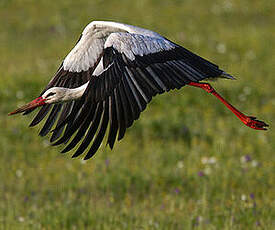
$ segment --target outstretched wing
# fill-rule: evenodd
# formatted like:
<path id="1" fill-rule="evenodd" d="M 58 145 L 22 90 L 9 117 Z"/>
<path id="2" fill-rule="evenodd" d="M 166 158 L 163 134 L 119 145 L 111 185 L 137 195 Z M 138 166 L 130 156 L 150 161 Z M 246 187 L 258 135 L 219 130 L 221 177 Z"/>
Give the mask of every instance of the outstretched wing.
<path id="1" fill-rule="evenodd" d="M 55 75 L 41 93 L 40 96 L 47 90 L 50 88 L 55 87 L 76 88 L 84 84 L 89 81 L 97 65 L 101 58 L 102 53 L 104 48 L 105 39 L 101 39 L 99 38 L 95 39 L 91 37 L 85 36 L 81 36 L 78 41 L 76 45 L 66 57 L 59 68 Z M 56 105 L 44 105 L 37 114 L 29 126 L 35 126 L 45 118 L 48 113 L 49 115 L 44 125 L 39 134 L 39 135 L 44 136 L 48 134 L 58 117 L 58 125 L 62 123 L 66 117 L 74 108 L 79 106 L 79 101 L 72 101 L 74 102 L 67 103 L 63 105 L 58 104 Z M 58 131 L 60 132 L 54 131 L 50 141 L 55 141 L 61 134 L 63 130 L 61 129 Z M 34 110 L 29 110 L 23 114 L 28 114 Z"/>
<path id="2" fill-rule="evenodd" d="M 81 99 L 81 106 L 72 111 L 63 124 L 57 127 L 56 131 L 65 126 L 67 127 L 63 135 L 54 145 L 58 145 L 70 141 L 66 147 L 62 152 L 66 152 L 72 150 L 80 141 L 81 143 L 73 156 L 76 157 L 83 153 L 87 148 L 89 149 L 84 159 L 88 159 L 94 155 L 100 146 L 107 131 L 107 143 L 112 149 L 115 141 L 123 138 L 126 130 L 139 118 L 140 114 L 151 100 L 153 96 L 166 92 L 172 89 L 179 89 L 183 86 L 191 82 L 196 82 L 208 78 L 219 77 L 223 72 L 217 66 L 185 49 L 163 38 L 155 38 L 138 34 L 122 33 L 112 33 L 107 39 L 104 46 L 103 55 L 89 82 L 85 92 Z"/>

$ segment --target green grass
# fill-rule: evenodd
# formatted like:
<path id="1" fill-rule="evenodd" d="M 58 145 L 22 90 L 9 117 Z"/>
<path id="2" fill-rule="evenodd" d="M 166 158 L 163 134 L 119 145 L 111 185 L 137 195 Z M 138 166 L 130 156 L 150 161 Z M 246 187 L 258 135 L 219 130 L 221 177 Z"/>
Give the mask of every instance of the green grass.
<path id="1" fill-rule="evenodd" d="M 54 2 L 47 0 L 0 0 L 0 71 L 0 214 L 0 229 L 135 229 L 275 229 L 274 168 L 275 133 L 272 125 L 275 121 L 275 54 L 274 5 L 272 0 L 233 0 L 229 1 L 197 0 L 177 0 L 101 1 L 67 0 Z M 62 155 L 58 153 L 60 149 L 48 146 L 47 138 L 37 137 L 38 128 L 28 128 L 28 124 L 34 115 L 8 117 L 7 113 L 38 95 L 50 79 L 64 57 L 75 43 L 82 29 L 92 20 L 105 20 L 120 21 L 145 27 L 157 31 L 176 42 L 211 60 L 236 77 L 238 81 L 221 80 L 212 84 L 222 95 L 247 114 L 257 116 L 271 125 L 268 132 L 255 131 L 244 126 L 213 97 L 198 89 L 189 87 L 156 97 L 137 122 L 128 131 L 125 138 L 111 151 L 107 148 L 101 148 L 93 159 L 85 162 L 79 159 L 70 159 L 70 154 Z M 243 156 L 249 156 L 252 160 L 246 161 Z"/>

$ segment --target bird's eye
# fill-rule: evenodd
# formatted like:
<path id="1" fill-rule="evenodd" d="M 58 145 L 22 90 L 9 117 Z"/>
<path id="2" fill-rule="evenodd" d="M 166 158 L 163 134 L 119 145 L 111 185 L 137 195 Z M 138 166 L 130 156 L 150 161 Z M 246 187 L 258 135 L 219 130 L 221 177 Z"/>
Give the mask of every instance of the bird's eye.
<path id="1" fill-rule="evenodd" d="M 52 96 L 56 94 L 57 93 L 51 92 L 45 97 L 48 98 L 50 96 Z"/>

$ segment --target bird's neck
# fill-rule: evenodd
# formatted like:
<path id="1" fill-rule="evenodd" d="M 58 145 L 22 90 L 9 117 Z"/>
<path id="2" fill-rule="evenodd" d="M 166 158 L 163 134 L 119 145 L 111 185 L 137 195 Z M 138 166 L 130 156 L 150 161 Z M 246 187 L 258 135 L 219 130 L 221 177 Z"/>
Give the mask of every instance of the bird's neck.
<path id="1" fill-rule="evenodd" d="M 70 89 L 67 88 L 65 94 L 64 99 L 63 97 L 63 101 L 68 101 L 75 100 L 81 98 L 85 91 L 87 87 L 89 82 L 86 83 L 81 86 L 76 88 Z"/>

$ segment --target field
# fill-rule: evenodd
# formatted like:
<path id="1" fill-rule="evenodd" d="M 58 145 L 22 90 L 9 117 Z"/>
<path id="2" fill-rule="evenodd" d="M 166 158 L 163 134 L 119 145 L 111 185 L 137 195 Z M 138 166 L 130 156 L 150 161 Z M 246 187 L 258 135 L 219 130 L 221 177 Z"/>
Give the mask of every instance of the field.
<path id="1" fill-rule="evenodd" d="M 76 229 L 111 230 L 203 229 L 275 229 L 275 158 L 275 135 L 273 125 L 275 121 L 275 28 L 275 6 L 272 0 L 181 0 L 140 0 L 136 1 L 64 0 L 60 1 L 38 0 L 0 0 L 0 181 L 0 230 L 29 229 Z M 8 112 L 36 97 L 52 77 L 62 60 L 74 45 L 84 27 L 92 20 L 112 20 L 136 25 L 154 30 L 217 64 L 223 69 L 236 77 L 238 81 L 222 80 L 210 83 L 226 98 L 246 114 L 255 116 L 271 125 L 268 131 L 256 131 L 245 126 L 216 99 L 199 89 L 188 87 L 155 97 L 137 122 L 128 130 L 124 139 L 117 143 L 113 151 L 103 145 L 92 160 L 71 159 L 71 154 L 60 155 L 61 148 L 50 147 L 48 139 L 37 136 L 40 127 L 27 128 L 34 115 L 7 117 Z"/>

